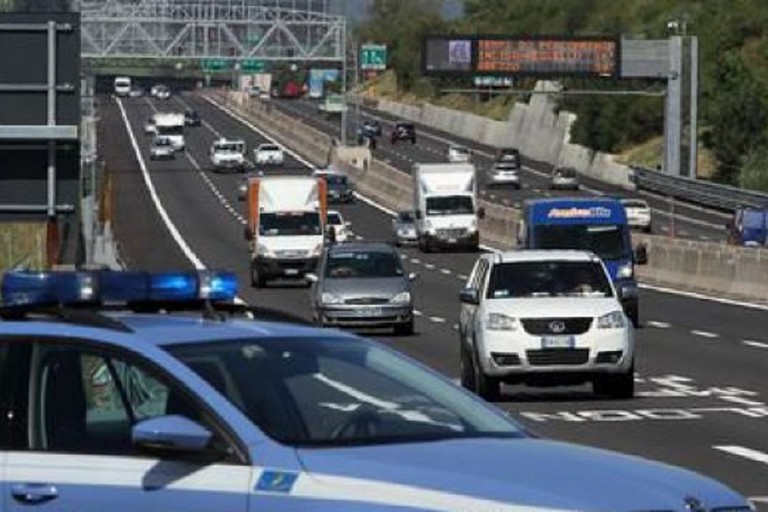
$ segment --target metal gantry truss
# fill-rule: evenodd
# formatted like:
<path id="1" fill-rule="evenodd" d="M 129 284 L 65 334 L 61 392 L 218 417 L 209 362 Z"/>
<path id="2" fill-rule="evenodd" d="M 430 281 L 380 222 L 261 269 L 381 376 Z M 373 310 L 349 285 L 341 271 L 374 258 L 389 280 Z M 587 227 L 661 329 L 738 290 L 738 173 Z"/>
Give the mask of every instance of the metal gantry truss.
<path id="1" fill-rule="evenodd" d="M 218 58 L 232 60 L 253 59 L 275 61 L 342 61 L 346 18 L 330 14 L 327 0 L 81 0 L 80 5 L 82 16 L 82 57 L 94 59 L 113 58 L 206 59 Z"/>

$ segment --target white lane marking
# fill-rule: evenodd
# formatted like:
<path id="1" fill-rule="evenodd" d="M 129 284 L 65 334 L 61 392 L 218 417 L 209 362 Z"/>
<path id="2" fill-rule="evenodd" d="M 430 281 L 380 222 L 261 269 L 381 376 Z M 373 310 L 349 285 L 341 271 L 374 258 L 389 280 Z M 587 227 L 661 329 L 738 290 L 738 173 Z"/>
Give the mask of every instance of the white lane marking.
<path id="1" fill-rule="evenodd" d="M 671 324 L 666 322 L 656 321 L 651 320 L 646 322 L 646 325 L 652 327 L 656 328 L 667 329 L 671 327 Z"/>
<path id="2" fill-rule="evenodd" d="M 446 321 L 446 319 L 442 317 L 432 316 L 428 318 L 430 319 L 429 320 L 435 323 L 445 323 Z"/>
<path id="3" fill-rule="evenodd" d="M 444 268 L 440 270 L 441 273 L 445 275 L 451 275 L 452 273 L 452 271 L 450 269 Z"/>
<path id="4" fill-rule="evenodd" d="M 435 265 L 430 263 L 428 263 L 424 265 L 426 269 L 432 270 L 435 269 Z"/>
<path id="5" fill-rule="evenodd" d="M 750 340 L 744 340 L 741 342 L 745 345 L 756 348 L 764 349 L 768 349 L 768 343 Z"/>
<path id="6" fill-rule="evenodd" d="M 174 240 L 187 258 L 197 270 L 204 270 L 206 267 L 183 238 L 164 207 L 148 171 L 144 160 L 142 156 L 131 125 L 128 119 L 126 111 L 120 98 L 116 98 L 117 103 L 137 160 L 142 174 L 143 179 L 155 207 L 163 222 Z"/>
<path id="7" fill-rule="evenodd" d="M 716 297 L 700 293 L 673 289 L 665 287 L 646 284 L 642 283 L 638 285 L 641 289 L 645 289 L 656 292 L 670 294 L 698 300 L 718 303 L 726 305 L 739 307 L 763 311 L 768 311 L 768 305 L 764 304 L 751 303 L 747 302 L 724 298 Z"/>
<path id="8" fill-rule="evenodd" d="M 417 258 L 411 258 L 411 263 L 416 264 L 420 264 L 421 262 L 421 260 Z"/>
<path id="9" fill-rule="evenodd" d="M 713 448 L 720 451 L 758 462 L 768 465 L 768 454 L 757 450 L 735 445 L 715 445 Z"/>
<path id="10" fill-rule="evenodd" d="M 719 397 L 720 399 L 741 405 L 749 407 L 764 407 L 765 403 L 763 402 L 752 400 L 743 397 L 726 395 Z"/>
<path id="11" fill-rule="evenodd" d="M 749 497 L 748 500 L 753 503 L 763 503 L 768 504 L 768 496 L 756 496 L 754 497 Z"/>
<path id="12" fill-rule="evenodd" d="M 338 382 L 320 373 L 315 373 L 313 378 L 345 394 L 362 402 L 368 403 L 377 407 L 390 410 L 396 409 L 400 406 L 397 403 L 384 400 L 375 397 L 340 382 Z"/>
<path id="13" fill-rule="evenodd" d="M 698 330 L 692 330 L 689 332 L 693 335 L 706 338 L 713 339 L 718 338 L 719 334 L 714 333 L 706 331 Z"/>
<path id="14" fill-rule="evenodd" d="M 415 315 L 413 316 L 419 317 L 423 316 L 423 312 L 419 310 L 414 309 L 413 314 Z"/>
<path id="15" fill-rule="evenodd" d="M 466 280 L 468 279 L 468 275 L 464 274 L 459 274 L 458 273 L 457 278 L 461 280 Z"/>
<path id="16" fill-rule="evenodd" d="M 455 329 L 457 332 L 460 328 L 459 324 L 458 323 L 454 323 L 452 327 L 454 331 Z"/>

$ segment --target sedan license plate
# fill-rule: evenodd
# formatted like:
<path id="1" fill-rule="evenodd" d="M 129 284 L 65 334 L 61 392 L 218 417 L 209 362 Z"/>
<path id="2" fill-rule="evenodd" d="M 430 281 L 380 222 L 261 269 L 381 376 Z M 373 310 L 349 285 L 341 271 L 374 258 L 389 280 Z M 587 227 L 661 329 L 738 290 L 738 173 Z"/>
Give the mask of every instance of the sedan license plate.
<path id="1" fill-rule="evenodd" d="M 289 276 L 294 276 L 299 274 L 299 270 L 297 269 L 285 269 L 285 274 Z"/>
<path id="2" fill-rule="evenodd" d="M 573 348 L 575 344 L 575 340 L 573 336 L 543 336 L 541 339 L 541 345 L 542 349 L 563 348 Z"/>
<path id="3" fill-rule="evenodd" d="M 355 310 L 355 315 L 361 317 L 374 317 L 381 316 L 382 312 L 382 308 L 359 308 Z"/>

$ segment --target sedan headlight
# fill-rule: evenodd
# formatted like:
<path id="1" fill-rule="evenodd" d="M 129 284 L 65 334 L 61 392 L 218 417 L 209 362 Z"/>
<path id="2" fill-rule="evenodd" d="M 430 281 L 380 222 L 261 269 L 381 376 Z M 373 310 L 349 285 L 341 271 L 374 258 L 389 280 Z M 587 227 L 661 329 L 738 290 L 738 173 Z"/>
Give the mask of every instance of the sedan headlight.
<path id="1" fill-rule="evenodd" d="M 390 303 L 397 304 L 406 304 L 410 303 L 411 299 L 411 295 L 409 291 L 405 291 L 399 293 L 395 295 L 390 299 Z"/>
<path id="2" fill-rule="evenodd" d="M 625 328 L 627 325 L 626 317 L 622 311 L 614 311 L 598 318 L 597 325 L 598 329 L 618 329 Z"/>
<path id="3" fill-rule="evenodd" d="M 489 313 L 486 327 L 488 330 L 499 331 L 512 331 L 517 329 L 517 320 L 514 318 L 504 314 L 498 313 Z"/>
<path id="4" fill-rule="evenodd" d="M 325 292 L 321 294 L 321 303 L 326 305 L 341 304 L 343 303 L 343 299 L 340 296 L 330 293 Z"/>
<path id="5" fill-rule="evenodd" d="M 619 267 L 617 271 L 617 278 L 629 278 L 633 277 L 633 264 L 629 263 Z"/>

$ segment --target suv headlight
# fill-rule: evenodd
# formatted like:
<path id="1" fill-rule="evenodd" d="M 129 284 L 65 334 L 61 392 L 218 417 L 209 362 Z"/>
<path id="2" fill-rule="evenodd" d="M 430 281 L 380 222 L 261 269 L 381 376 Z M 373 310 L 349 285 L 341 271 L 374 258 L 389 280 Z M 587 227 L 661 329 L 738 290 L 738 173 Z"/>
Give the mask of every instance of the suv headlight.
<path id="1" fill-rule="evenodd" d="M 310 252 L 310 257 L 315 257 L 319 256 L 322 252 L 323 248 L 323 243 L 318 243 Z"/>
<path id="2" fill-rule="evenodd" d="M 390 299 L 390 303 L 399 304 L 406 304 L 410 303 L 411 299 L 411 295 L 409 291 L 405 291 L 399 293 L 395 295 Z"/>
<path id="3" fill-rule="evenodd" d="M 500 313 L 489 313 L 487 319 L 486 330 L 503 331 L 512 331 L 517 329 L 517 320 L 513 317 Z"/>
<path id="4" fill-rule="evenodd" d="M 632 263 L 627 263 L 627 264 L 620 266 L 617 271 L 617 278 L 629 278 L 633 277 L 633 267 Z"/>
<path id="5" fill-rule="evenodd" d="M 260 256 L 269 257 L 275 257 L 274 253 L 270 248 L 263 244 L 258 244 L 257 247 L 257 252 Z"/>
<path id="6" fill-rule="evenodd" d="M 622 311 L 614 311 L 598 318 L 597 327 L 599 329 L 619 329 L 627 327 L 626 317 Z"/>
<path id="7" fill-rule="evenodd" d="M 325 292 L 321 294 L 321 303 L 328 305 L 339 304 L 343 303 L 343 299 L 340 296 L 330 293 Z"/>

